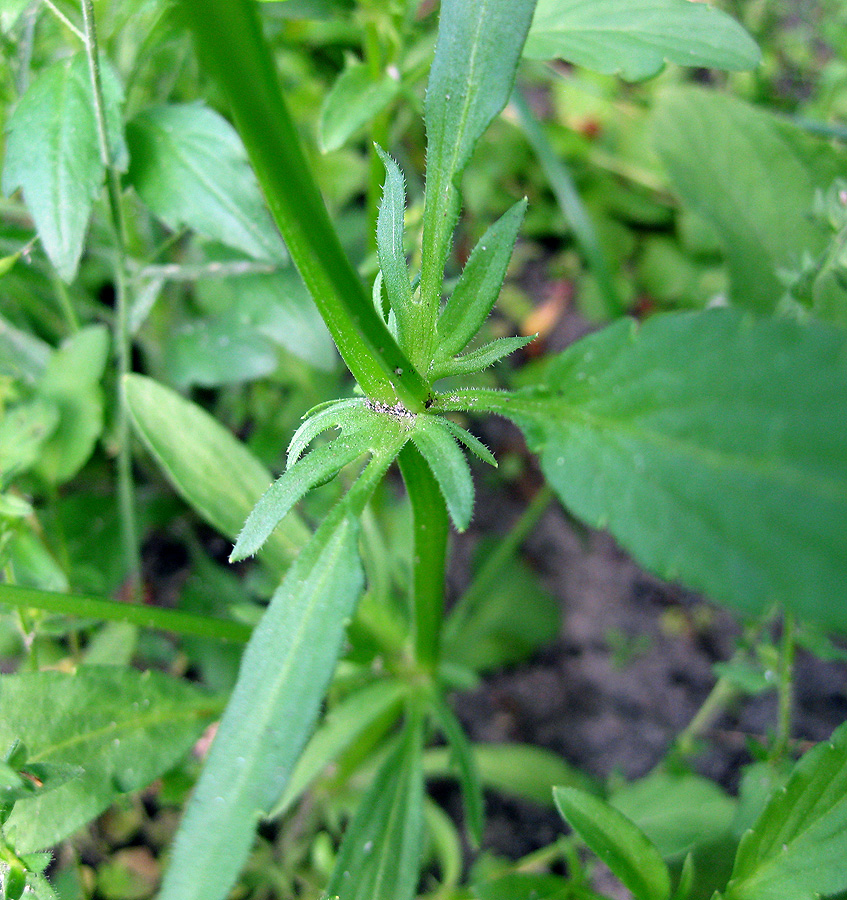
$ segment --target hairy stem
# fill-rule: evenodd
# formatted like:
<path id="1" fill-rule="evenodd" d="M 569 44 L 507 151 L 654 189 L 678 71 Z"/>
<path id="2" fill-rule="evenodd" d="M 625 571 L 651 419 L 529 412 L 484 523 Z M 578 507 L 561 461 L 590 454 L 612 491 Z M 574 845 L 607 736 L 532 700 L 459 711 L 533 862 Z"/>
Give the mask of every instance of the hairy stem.
<path id="1" fill-rule="evenodd" d="M 421 412 L 429 396 L 429 387 L 406 357 L 379 316 L 340 243 L 302 149 L 296 129 L 281 92 L 271 54 L 262 32 L 256 4 L 248 0 L 177 0 L 193 32 L 205 66 L 215 78 L 229 102 L 235 122 L 272 213 L 293 260 L 322 315 L 348 367 L 368 397 L 389 405 L 401 400 L 410 411 Z"/>
<path id="2" fill-rule="evenodd" d="M 792 682 L 795 651 L 795 620 L 793 614 L 786 611 L 783 617 L 782 632 L 779 649 L 777 679 L 777 691 L 778 705 L 776 736 L 771 758 L 780 759 L 786 755 L 791 737 L 793 698 Z"/>
<path id="3" fill-rule="evenodd" d="M 432 673 L 437 669 L 444 605 L 447 544 L 449 525 L 446 506 L 438 485 L 425 460 L 413 445 L 407 443 L 398 457 L 401 472 L 411 501 L 413 517 L 413 580 L 412 584 L 415 658 L 421 667 Z"/>

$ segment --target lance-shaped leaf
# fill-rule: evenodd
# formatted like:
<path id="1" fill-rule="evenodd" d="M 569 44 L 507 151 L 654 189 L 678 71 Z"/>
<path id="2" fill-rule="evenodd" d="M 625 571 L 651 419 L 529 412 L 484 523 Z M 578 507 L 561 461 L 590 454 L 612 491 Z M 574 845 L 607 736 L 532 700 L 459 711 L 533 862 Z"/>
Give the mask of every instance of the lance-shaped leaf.
<path id="1" fill-rule="evenodd" d="M 800 616 L 831 628 L 847 630 L 847 611 L 834 600 L 847 582 L 847 418 L 847 342 L 842 332 L 822 325 L 802 325 L 782 320 L 754 321 L 731 309 L 653 317 L 640 327 L 624 320 L 576 344 L 553 361 L 543 384 L 514 395 L 498 392 L 466 392 L 432 407 L 499 411 L 521 425 L 552 486 L 572 512 L 594 526 L 607 527 L 641 564 L 667 578 L 674 578 L 754 615 L 780 602 Z"/>
<path id="2" fill-rule="evenodd" d="M 325 896 L 341 900 L 412 900 L 417 894 L 417 885 L 420 876 L 424 804 L 421 723 L 413 719 L 405 728 L 402 738 L 381 767 L 369 789 L 362 798 L 352 821 L 346 831 Z"/>
<path id="3" fill-rule="evenodd" d="M 442 696 L 438 695 L 433 700 L 433 707 L 439 727 L 447 740 L 452 760 L 456 767 L 463 798 L 467 830 L 475 846 L 480 845 L 484 824 L 484 800 L 480 775 L 470 742 L 461 724 Z"/>
<path id="4" fill-rule="evenodd" d="M 312 451 L 292 464 L 286 471 L 264 494 L 251 512 L 240 534 L 230 557 L 231 561 L 243 559 L 257 552 L 279 523 L 308 491 L 329 481 L 344 467 L 369 451 L 378 457 L 381 453 L 398 453 L 415 417 L 404 412 L 406 416 L 377 411 L 370 405 L 348 408 L 344 417 L 345 426 L 341 435 L 328 444 Z"/>
<path id="5" fill-rule="evenodd" d="M 345 624 L 362 589 L 363 579 L 357 548 L 358 523 L 348 495 L 333 510 L 292 565 L 251 638 L 243 656 L 238 680 L 178 833 L 159 900 L 219 900 L 227 896 L 250 850 L 256 825 L 281 794 L 318 715 L 320 705 L 342 643 Z"/>
<path id="6" fill-rule="evenodd" d="M 144 111 L 127 124 L 127 136 L 131 157 L 128 178 L 149 208 L 171 228 L 188 226 L 204 236 L 241 250 L 254 257 L 282 263 L 288 258 L 284 246 L 265 206 L 242 144 L 235 130 L 216 112 L 200 104 L 159 106 Z"/>
<path id="7" fill-rule="evenodd" d="M 359 428 L 349 430 L 329 444 L 315 449 L 292 465 L 262 496 L 248 517 L 231 554 L 230 561 L 245 559 L 258 551 L 279 523 L 300 499 L 313 488 L 325 483 L 332 478 L 345 466 L 353 462 L 369 450 L 373 442 L 371 434 L 367 429 Z"/>
<path id="8" fill-rule="evenodd" d="M 474 337 L 494 306 L 500 293 L 514 246 L 526 209 L 527 201 L 523 199 L 510 208 L 498 221 L 487 230 L 470 255 L 460 278 L 437 323 L 436 361 L 446 360 L 463 350 Z"/>
<path id="9" fill-rule="evenodd" d="M 450 420 L 446 418 L 438 418 L 438 425 L 446 430 L 480 459 L 496 468 L 498 465 L 496 459 L 488 448 L 472 434 L 465 429 Z"/>
<path id="10" fill-rule="evenodd" d="M 129 375 L 124 382 L 125 395 L 135 429 L 179 494 L 212 526 L 234 541 L 248 515 L 272 479 L 271 473 L 247 448 L 200 407 L 153 380 L 139 375 Z M 303 520 L 292 513 L 272 534 L 260 552 L 260 558 L 278 572 L 283 572 L 311 535 Z"/>
<path id="11" fill-rule="evenodd" d="M 475 373 L 485 369 L 533 341 L 537 335 L 499 338 L 469 353 L 446 360 L 433 362 L 429 370 L 430 377 L 434 380 L 450 376 Z"/>
<path id="12" fill-rule="evenodd" d="M 732 879 L 725 896 L 729 900 L 810 900 L 847 891 L 847 867 L 843 864 L 847 856 L 847 726 L 842 725 L 829 740 L 819 744 L 798 762 L 785 788 L 775 793 L 753 828 L 744 835 L 737 853 Z"/>
<path id="13" fill-rule="evenodd" d="M 539 0 L 524 52 L 525 56 L 536 59 L 561 58 L 605 74 L 619 74 L 627 80 L 639 80 L 659 73 L 666 59 L 681 65 L 741 70 L 753 68 L 760 62 L 760 53 L 754 41 L 740 25 L 727 15 L 705 3 L 692 3 L 686 0 L 557 0 Z"/>
<path id="14" fill-rule="evenodd" d="M 634 823 L 613 807 L 596 796 L 573 787 L 556 787 L 553 792 L 556 805 L 561 815 L 588 845 L 632 893 L 637 900 L 669 900 L 671 889 L 669 872 L 657 849 Z"/>
<path id="15" fill-rule="evenodd" d="M 362 411 L 367 401 L 363 398 L 350 398 L 319 405 L 304 416 L 303 424 L 295 431 L 287 450 L 287 469 L 298 461 L 309 443 L 321 434 L 332 428 L 345 428 L 353 426 L 362 416 Z"/>
<path id="16" fill-rule="evenodd" d="M 144 787 L 177 763 L 219 711 L 221 704 L 185 682 L 154 671 L 142 673 L 130 668 L 96 666 L 80 668 L 72 675 L 51 670 L 0 677 L 0 747 L 7 748 L 20 739 L 27 747 L 27 763 L 78 768 L 78 775 L 51 791 L 17 802 L 4 828 L 14 835 L 18 852 L 30 852 L 52 847 L 105 810 L 119 794 Z"/>
<path id="17" fill-rule="evenodd" d="M 9 122 L 9 134 L 2 180 L 3 190 L 8 194 L 20 186 L 45 251 L 61 277 L 70 282 L 76 274 L 94 201 L 103 185 L 105 170 L 101 157 L 88 63 L 83 52 L 43 69 L 20 100 Z M 103 59 L 101 69 L 107 129 L 110 141 L 112 158 L 119 167 L 125 164 L 126 156 L 121 118 L 122 89 L 112 68 Z"/>
<path id="18" fill-rule="evenodd" d="M 275 818 L 284 814 L 320 774 L 329 765 L 340 756 L 364 734 L 374 728 L 375 723 L 387 716 L 399 717 L 403 699 L 408 694 L 407 687 L 401 681 L 395 679 L 376 682 L 354 691 L 330 711 L 305 748 L 293 772 L 283 795 L 268 817 Z"/>
<path id="19" fill-rule="evenodd" d="M 441 419 L 432 416 L 420 415 L 410 437 L 429 465 L 443 495 L 452 521 L 458 531 L 463 531 L 468 527 L 472 515 L 474 496 L 474 487 L 469 467 L 464 454 L 449 431 L 441 425 Z"/>
<path id="20" fill-rule="evenodd" d="M 503 109 L 511 93 L 516 68 L 534 10 L 535 0 L 480 0 L 477 4 L 448 0 L 442 3 L 439 33 L 427 90 L 425 114 L 427 137 L 427 179 L 423 228 L 421 293 L 423 302 L 435 312 L 440 296 L 445 261 L 459 209 L 457 182 L 468 162 L 477 142 L 495 116 Z"/>
<path id="21" fill-rule="evenodd" d="M 405 204 L 405 178 L 393 159 L 377 145 L 376 149 L 386 169 L 386 179 L 377 221 L 377 250 L 380 268 L 391 309 L 395 312 L 402 349 L 409 349 L 402 341 L 408 333 L 408 323 L 413 313 L 412 304 L 412 293 L 403 245 Z"/>

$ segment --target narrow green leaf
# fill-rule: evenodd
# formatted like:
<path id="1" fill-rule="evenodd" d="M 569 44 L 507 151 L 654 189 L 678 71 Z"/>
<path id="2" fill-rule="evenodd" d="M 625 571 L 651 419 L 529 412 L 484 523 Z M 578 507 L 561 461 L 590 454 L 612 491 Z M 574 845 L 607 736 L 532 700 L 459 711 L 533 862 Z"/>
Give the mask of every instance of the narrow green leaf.
<path id="1" fill-rule="evenodd" d="M 471 474 L 464 454 L 450 434 L 429 416 L 420 415 L 411 436 L 412 440 L 429 465 L 442 493 L 454 525 L 458 531 L 464 531 L 469 525 L 473 510 L 474 490 Z"/>
<path id="2" fill-rule="evenodd" d="M 401 171 L 393 159 L 377 145 L 376 149 L 386 169 L 386 179 L 377 221 L 377 250 L 380 268 L 391 309 L 395 312 L 401 346 L 408 352 L 407 342 L 409 325 L 414 312 L 412 308 L 412 293 L 404 249 L 405 180 Z"/>
<path id="3" fill-rule="evenodd" d="M 553 488 L 576 515 L 594 526 L 607 527 L 641 564 L 667 578 L 675 578 L 754 615 L 779 602 L 802 617 L 834 629 L 847 629 L 844 605 L 832 602 L 847 581 L 847 472 L 843 463 L 847 453 L 847 345 L 843 333 L 821 325 L 802 326 L 786 320 L 753 321 L 729 309 L 653 317 L 640 328 L 625 320 L 581 341 L 554 360 L 542 385 L 511 395 L 493 391 L 457 393 L 432 409 L 467 408 L 499 411 L 521 425 Z"/>
<path id="4" fill-rule="evenodd" d="M 254 257 L 282 263 L 287 259 L 286 251 L 266 209 L 240 139 L 232 127 L 216 112 L 200 104 L 160 106 L 144 111 L 127 124 L 127 136 L 131 157 L 128 179 L 151 210 L 173 229 L 186 225 L 204 236 L 241 250 Z"/>
<path id="5" fill-rule="evenodd" d="M 128 667 L 81 667 L 73 675 L 52 671 L 0 676 L 0 747 L 9 747 L 17 739 L 27 744 L 29 762 L 79 767 L 79 775 L 52 791 L 17 803 L 5 827 L 8 833 L 14 833 L 16 849 L 24 853 L 50 848 L 106 809 L 120 793 L 140 789 L 175 765 L 218 713 L 221 705 L 188 683 L 154 671 L 142 673 Z"/>
<path id="6" fill-rule="evenodd" d="M 433 707 L 439 727 L 447 739 L 452 759 L 456 766 L 464 803 L 466 826 L 472 842 L 477 848 L 481 843 L 484 825 L 484 801 L 480 777 L 472 747 L 462 726 L 442 696 L 437 694 L 433 702 Z"/>
<path id="7" fill-rule="evenodd" d="M 438 38 L 426 96 L 425 116 L 427 136 L 427 181 L 423 228 L 421 296 L 432 320 L 422 323 L 420 355 L 413 361 L 429 363 L 432 343 L 432 328 L 440 301 L 444 268 L 452 234 L 459 212 L 458 180 L 469 160 L 477 142 L 495 116 L 503 109 L 512 90 L 515 72 L 535 6 L 535 0 L 482 0 L 476 3 L 446 0 L 442 4 Z"/>
<path id="8" fill-rule="evenodd" d="M 386 714 L 395 711 L 399 715 L 403 699 L 407 691 L 406 686 L 398 680 L 385 680 L 370 684 L 349 694 L 346 698 L 331 709 L 325 720 L 313 735 L 294 769 L 285 791 L 268 817 L 272 819 L 284 814 L 320 774 L 329 765 Z"/>
<path id="9" fill-rule="evenodd" d="M 102 186 L 105 170 L 100 154 L 90 78 L 86 56 L 82 52 L 42 69 L 19 102 L 9 121 L 9 132 L 1 187 L 8 194 L 20 186 L 45 251 L 63 280 L 72 281 L 76 274 L 94 201 Z M 114 159 L 120 164 L 126 160 L 121 117 L 122 89 L 111 67 L 102 59 L 101 68 L 107 127 Z"/>
<path id="10" fill-rule="evenodd" d="M 125 394 L 135 429 L 180 495 L 210 524 L 234 541 L 253 506 L 272 480 L 272 475 L 243 444 L 198 406 L 151 379 L 138 375 L 129 375 L 124 383 Z M 309 530 L 296 514 L 290 514 L 282 525 L 274 531 L 260 553 L 260 557 L 278 572 L 283 572 L 309 538 Z"/>
<path id="11" fill-rule="evenodd" d="M 823 895 L 839 894 L 847 890 L 847 868 L 843 865 L 847 854 L 847 726 L 843 725 L 833 733 L 832 738 L 819 744 L 797 763 L 786 786 L 774 794 L 753 828 L 745 834 L 738 849 L 732 879 L 725 895 L 728 900 L 816 900 Z"/>
<path id="12" fill-rule="evenodd" d="M 668 869 L 655 847 L 635 824 L 603 800 L 593 795 L 572 787 L 556 787 L 553 792 L 556 805 L 561 815 L 588 845 L 633 894 L 637 900 L 669 900 L 671 887 Z"/>
<path id="13" fill-rule="evenodd" d="M 705 3 L 692 3 L 686 0 L 593 0 L 539 0 L 524 52 L 525 56 L 536 59 L 561 58 L 605 74 L 619 74 L 627 80 L 638 80 L 658 74 L 667 59 L 680 65 L 741 70 L 754 68 L 760 62 L 760 53 L 754 41 L 740 25 L 727 15 Z"/>
<path id="14" fill-rule="evenodd" d="M 104 326 L 87 326 L 69 337 L 51 357 L 38 383 L 37 389 L 40 396 L 56 406 L 60 417 L 58 426 L 42 448 L 35 469 L 52 484 L 61 484 L 75 475 L 90 457 L 103 428 L 104 397 L 100 383 L 108 360 L 109 346 L 109 333 Z"/>
<path id="15" fill-rule="evenodd" d="M 422 860 L 424 790 L 422 764 L 422 734 L 420 722 L 414 719 L 405 726 L 403 737 L 383 764 L 370 787 L 361 800 L 340 847 L 334 870 L 324 896 L 336 900 L 412 900 L 416 895 Z"/>
<path id="16" fill-rule="evenodd" d="M 463 444 L 480 459 L 496 468 L 498 465 L 496 459 L 488 448 L 472 434 L 452 421 L 444 417 L 438 417 L 433 420 L 440 426 L 445 429 L 457 440 Z"/>
<path id="17" fill-rule="evenodd" d="M 518 233 L 526 211 L 527 201 L 523 199 L 510 208 L 498 221 L 487 230 L 470 255 L 460 278 L 437 323 L 437 337 L 436 360 L 447 360 L 463 350 L 476 334 L 494 306 L 500 293 Z"/>
<path id="18" fill-rule="evenodd" d="M 361 412 L 366 403 L 365 398 L 352 398 L 331 402 L 311 411 L 305 415 L 303 424 L 295 431 L 287 450 L 287 469 L 298 461 L 309 443 L 322 433 L 332 428 L 342 428 L 351 426 L 357 418 L 361 418 Z"/>
<path id="19" fill-rule="evenodd" d="M 385 429 L 384 441 L 377 446 L 372 459 L 343 499 L 334 506 L 289 570 L 254 633 L 242 659 L 239 678 L 181 826 L 159 900 L 224 900 L 250 851 L 255 825 L 269 812 L 286 787 L 295 764 L 313 728 L 343 640 L 345 624 L 352 615 L 364 583 L 358 552 L 358 517 L 405 440 L 405 435 Z"/>
<path id="20" fill-rule="evenodd" d="M 826 233 L 811 217 L 816 188 L 825 190 L 843 170 L 843 156 L 828 142 L 807 135 L 796 126 L 729 96 L 689 88 L 677 89 L 664 96 L 654 112 L 652 127 L 657 147 L 676 190 L 690 207 L 714 226 L 725 252 L 730 274 L 733 303 L 764 312 L 772 312 L 786 290 L 782 272 L 799 269 L 804 254 L 818 255 L 825 247 Z"/>
<path id="21" fill-rule="evenodd" d="M 36 609 L 67 616 L 115 622 L 131 623 L 141 627 L 158 629 L 184 635 L 243 643 L 248 640 L 251 629 L 246 624 L 161 607 L 115 601 L 104 598 L 54 592 L 5 584 L 0 584 L 0 604 L 20 609 Z"/>
<path id="22" fill-rule="evenodd" d="M 359 62 L 350 62 L 338 77 L 323 102 L 318 123 L 318 138 L 321 150 L 325 153 L 338 149 L 376 116 L 390 105 L 400 92 L 401 82 L 387 74 L 375 79 L 371 74 L 368 66 Z"/>
<path id="23" fill-rule="evenodd" d="M 485 369 L 535 340 L 537 335 L 498 338 L 471 352 L 443 361 L 434 361 L 430 367 L 429 374 L 433 381 L 445 377 L 475 373 Z"/>
<path id="24" fill-rule="evenodd" d="M 235 546 L 230 556 L 230 561 L 238 561 L 253 555 L 259 550 L 280 522 L 303 496 L 315 487 L 323 484 L 332 478 L 345 466 L 353 462 L 369 450 L 374 438 L 366 426 L 348 430 L 329 444 L 311 451 L 295 463 L 267 489 L 251 512 L 238 536 Z"/>
<path id="25" fill-rule="evenodd" d="M 357 548 L 357 521 L 339 504 L 296 559 L 251 638 L 243 656 L 239 677 L 174 843 L 170 864 L 165 874 L 159 900 L 219 900 L 226 897 L 250 851 L 256 825 L 281 794 L 318 715 L 320 704 L 342 644 L 345 624 L 362 589 L 363 579 Z"/>

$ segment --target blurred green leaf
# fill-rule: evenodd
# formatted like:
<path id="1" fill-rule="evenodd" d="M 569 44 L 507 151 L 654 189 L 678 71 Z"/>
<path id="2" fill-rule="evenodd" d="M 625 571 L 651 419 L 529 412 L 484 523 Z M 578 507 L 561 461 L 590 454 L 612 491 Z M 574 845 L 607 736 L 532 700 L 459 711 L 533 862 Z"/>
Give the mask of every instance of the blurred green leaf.
<path id="1" fill-rule="evenodd" d="M 810 136 L 786 121 L 729 96 L 693 88 L 679 88 L 665 94 L 654 111 L 652 124 L 657 149 L 670 175 L 672 184 L 686 203 L 716 229 L 725 252 L 731 280 L 731 297 L 735 304 L 765 312 L 773 311 L 786 290 L 783 273 L 800 268 L 804 254 L 817 255 L 826 247 L 826 230 L 811 217 L 816 187 L 826 189 L 843 169 L 842 155 L 828 142 Z"/>
<path id="2" fill-rule="evenodd" d="M 755 68 L 761 56 L 755 42 L 742 27 L 726 14 L 705 3 L 692 3 L 687 0 L 644 0 L 636 4 L 628 0 L 539 0 L 524 52 L 525 56 L 535 59 L 563 58 L 568 61 L 605 74 L 618 74 L 626 80 L 639 80 L 657 74 L 667 60 L 686 66 L 723 68 L 733 70 Z"/>
<path id="3" fill-rule="evenodd" d="M 680 858 L 700 842 L 711 842 L 729 830 L 735 814 L 736 802 L 714 783 L 696 775 L 673 776 L 659 772 L 655 772 L 612 793 L 608 803 L 626 816 L 641 829 L 665 859 Z"/>
<path id="4" fill-rule="evenodd" d="M 257 258 L 283 263 L 288 256 L 264 203 L 241 142 L 231 125 L 212 109 L 197 104 L 160 106 L 144 111 L 127 124 L 127 137 L 131 158 L 128 179 L 151 210 L 173 229 L 184 225 L 213 240 L 217 240 Z"/>
<path id="5" fill-rule="evenodd" d="M 347 827 L 325 895 L 340 900 L 412 900 L 417 894 L 423 837 L 423 775 L 421 758 L 422 736 L 420 722 L 413 720 L 405 726 L 404 735 L 381 767 L 369 788 L 361 799 L 353 819 Z"/>
<path id="6" fill-rule="evenodd" d="M 0 480 L 30 468 L 38 460 L 41 448 L 55 430 L 60 418 L 57 406 L 48 400 L 37 398 L 31 402 L 19 404 L 5 411 L 0 421 Z"/>
<path id="7" fill-rule="evenodd" d="M 325 153 L 338 149 L 391 103 L 400 94 L 401 82 L 387 74 L 374 79 L 365 63 L 350 62 L 336 80 L 323 102 L 318 123 L 318 138 L 321 150 Z"/>
<path id="8" fill-rule="evenodd" d="M 178 492 L 208 522 L 234 541 L 253 506 L 272 481 L 271 473 L 230 433 L 199 407 L 151 379 L 131 374 L 124 384 L 128 406 L 137 431 Z M 308 530 L 297 514 L 292 514 L 271 536 L 262 551 L 262 559 L 278 572 L 284 571 L 310 536 Z"/>
<path id="9" fill-rule="evenodd" d="M 219 703 L 188 683 L 157 672 L 111 667 L 80 667 L 73 675 L 52 671 L 0 676 L 0 747 L 8 747 L 16 740 L 23 740 L 28 748 L 28 762 L 80 767 L 79 776 L 42 796 L 18 802 L 4 828 L 14 836 L 18 853 L 50 848 L 106 809 L 120 793 L 141 789 L 178 762 L 220 709 Z"/>
<path id="10" fill-rule="evenodd" d="M 669 900 L 671 889 L 669 872 L 656 847 L 632 821 L 600 798 L 571 787 L 555 787 L 554 798 L 559 812 L 585 842 L 634 895 L 637 900 Z"/>
<path id="11" fill-rule="evenodd" d="M 1 186 L 7 194 L 20 187 L 46 253 L 62 278 L 70 282 L 76 275 L 93 203 L 102 186 L 105 170 L 100 153 L 88 64 L 85 54 L 81 52 L 41 70 L 17 105 L 8 125 L 9 133 Z M 113 159 L 120 168 L 126 164 L 126 157 L 121 116 L 122 89 L 113 70 L 106 60 L 100 60 L 107 126 Z"/>
<path id="12" fill-rule="evenodd" d="M 510 743 L 496 744 L 473 744 L 473 752 L 483 786 L 488 789 L 495 790 L 544 806 L 553 806 L 552 790 L 554 785 L 569 784 L 589 791 L 596 789 L 588 776 L 565 763 L 559 756 L 548 750 L 530 745 Z M 435 778 L 453 775 L 455 771 L 448 748 L 439 747 L 427 750 L 424 757 L 424 766 L 427 777 Z"/>
<path id="13" fill-rule="evenodd" d="M 833 733 L 831 740 L 820 743 L 797 763 L 785 788 L 775 792 L 753 828 L 745 833 L 738 850 L 731 881 L 725 894 L 726 900 L 811 900 L 847 890 L 847 868 L 843 864 L 847 854 L 847 726 L 843 725 Z"/>
<path id="14" fill-rule="evenodd" d="M 104 326 L 95 325 L 84 328 L 69 337 L 51 357 L 37 386 L 38 393 L 59 409 L 59 424 L 42 448 L 36 467 L 40 474 L 53 484 L 61 484 L 75 475 L 90 457 L 103 428 L 104 398 L 100 383 L 108 361 L 109 333 Z"/>

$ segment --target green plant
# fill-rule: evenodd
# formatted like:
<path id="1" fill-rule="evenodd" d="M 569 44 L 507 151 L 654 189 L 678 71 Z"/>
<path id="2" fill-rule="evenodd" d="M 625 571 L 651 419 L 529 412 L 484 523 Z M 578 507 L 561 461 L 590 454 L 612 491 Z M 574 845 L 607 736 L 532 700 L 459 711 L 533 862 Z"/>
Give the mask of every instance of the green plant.
<path id="1" fill-rule="evenodd" d="M 455 830 L 425 797 L 427 743 L 441 734 L 461 787 L 469 837 L 478 844 L 483 828 L 482 784 L 508 783 L 522 767 L 549 766 L 557 806 L 573 828 L 639 899 L 698 896 L 706 888 L 736 899 L 843 892 L 845 731 L 805 756 L 780 793 L 754 803 L 750 819 L 699 780 L 660 772 L 635 800 L 626 790 L 606 791 L 557 761 L 523 748 L 473 748 L 447 701 L 449 690 L 505 658 L 485 615 L 534 643 L 550 631 L 546 600 L 535 600 L 523 624 L 483 602 L 521 531 L 447 617 L 444 609 L 448 527 L 464 530 L 472 519 L 474 487 L 464 450 L 495 466 L 491 452 L 450 415 L 499 414 L 518 424 L 556 496 L 582 521 L 608 529 L 642 564 L 755 618 L 783 609 L 783 643 L 776 653 L 783 699 L 788 694 L 795 619 L 839 631 L 847 624 L 836 599 L 845 585 L 847 355 L 842 331 L 817 319 L 842 320 L 839 192 L 835 188 L 831 233 L 784 234 L 773 222 L 739 236 L 736 196 L 711 195 L 661 116 L 683 121 L 729 100 L 699 97 L 659 112 L 660 147 L 683 191 L 726 239 L 735 308 L 619 320 L 548 360 L 517 390 L 459 383 L 528 343 L 526 336 L 476 340 L 500 293 L 526 207 L 521 199 L 484 232 L 452 288 L 445 291 L 445 271 L 461 207 L 460 181 L 479 139 L 510 99 L 521 53 L 646 78 L 666 60 L 739 69 L 756 63 L 755 44 L 728 16 L 677 0 L 655 0 L 636 11 L 618 0 L 591 5 L 555 0 L 444 2 L 426 98 L 427 169 L 419 268 L 408 264 L 405 182 L 398 163 L 378 144 L 371 159 L 385 179 L 375 223 L 377 270 L 371 292 L 351 264 L 319 192 L 283 95 L 256 5 L 247 0 L 180 0 L 176 10 L 194 34 L 202 65 L 224 97 L 285 246 L 272 231 L 236 139 L 221 118 L 206 107 L 171 103 L 135 114 L 123 147 L 117 81 L 98 72 L 91 4 L 86 0 L 83 36 L 89 54 L 55 64 L 24 95 L 10 121 L 4 185 L 22 190 L 49 261 L 66 281 L 76 274 L 93 199 L 106 175 L 110 251 L 117 293 L 113 340 L 119 352 L 115 439 L 119 462 L 126 575 L 138 568 L 126 417 L 178 491 L 219 531 L 236 539 L 232 560 L 259 554 L 273 593 L 240 658 L 239 673 L 173 845 L 160 896 L 165 900 L 226 897 L 249 856 L 258 820 L 287 812 L 330 761 L 371 778 L 354 803 L 338 804 L 350 821 L 324 883 L 304 888 L 333 898 L 404 898 L 418 893 L 427 835 L 443 871 L 456 859 Z M 272 268 L 295 265 L 361 393 L 318 401 L 289 441 L 286 472 L 255 502 L 271 479 L 266 467 L 200 408 L 149 377 L 128 373 L 131 310 L 143 305 L 144 280 L 134 285 L 120 176 L 171 229 L 191 228 Z M 181 679 L 82 665 L 72 677 L 42 670 L 4 677 L 0 745 L 3 751 L 4 888 L 10 897 L 25 883 L 39 896 L 51 897 L 39 851 L 172 766 L 224 704 Z M 37 372 L 3 421 L 3 537 L 9 543 L 26 534 L 32 511 L 10 484 L 34 468 L 55 487 L 84 465 L 101 430 L 108 333 L 90 325 L 55 352 L 11 329 L 20 369 Z M 246 628 L 199 613 L 126 610 L 82 595 L 52 596 L 44 585 L 3 587 L 0 600 L 21 609 L 21 630 L 35 635 L 31 609 L 125 621 L 195 636 L 243 642 Z M 392 606 L 392 575 L 367 506 L 397 460 L 413 513 L 407 606 Z M 463 889 L 457 872 L 444 879 L 444 897 L 591 896 L 572 840 L 548 851 L 571 865 L 569 878 L 495 870 Z M 705 795 L 710 813 L 685 842 L 649 823 L 650 789 L 674 798 L 673 810 Z M 738 847 L 731 879 L 714 885 L 691 849 L 711 829 Z M 798 192 L 811 203 L 820 170 L 830 173 L 840 151 L 803 148 L 804 137 L 784 137 L 811 178 Z M 762 260 L 775 243 L 779 260 L 799 244 L 815 258 L 791 277 L 779 318 L 775 267 Z M 584 212 L 519 98 L 516 106 L 573 219 Z M 325 723 L 314 729 L 351 621 L 350 679 Z M 781 127 L 734 108 L 712 113 L 728 133 L 782 135 Z M 386 139 L 385 109 L 401 95 L 379 78 L 378 102 L 361 107 L 348 130 L 369 123 Z M 310 530 L 293 507 L 337 476 L 340 487 Z M 43 173 L 26 165 L 23 147 L 32 139 L 60 148 Z M 363 6 L 372 59 L 384 62 L 376 6 Z M 263 325 L 261 279 L 243 302 L 250 326 Z M 82 163 L 62 141 L 69 117 L 80 120 Z M 587 218 L 577 232 L 596 268 L 602 258 Z M 788 750 L 785 717 L 770 754 L 774 772 Z M 337 95 L 375 79 L 350 65 Z M 298 296 L 291 274 L 249 270 Z M 228 338 L 237 321 L 212 301 L 218 333 Z M 244 265 L 213 246 L 200 265 Z M 206 184 L 213 158 L 224 174 L 226 189 Z M 414 31 L 406 9 L 388 10 L 398 28 Z M 247 327 L 245 365 L 256 365 L 256 339 Z M 21 571 L 21 550 L 6 560 L 7 583 Z M 525 530 L 548 502 L 546 493 L 526 515 Z M 85 753 L 62 747 L 71 730 Z M 757 261 L 772 283 L 750 275 Z M 308 449 L 331 429 L 340 433 Z"/>

